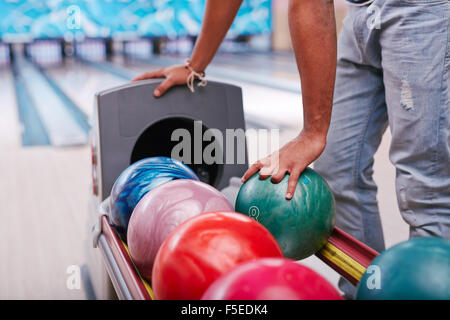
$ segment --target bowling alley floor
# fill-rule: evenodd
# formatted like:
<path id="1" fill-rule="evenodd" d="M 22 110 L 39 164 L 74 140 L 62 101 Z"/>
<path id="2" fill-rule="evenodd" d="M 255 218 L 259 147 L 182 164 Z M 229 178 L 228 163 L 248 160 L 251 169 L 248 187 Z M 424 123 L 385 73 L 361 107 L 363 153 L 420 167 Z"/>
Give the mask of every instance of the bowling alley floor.
<path id="1" fill-rule="evenodd" d="M 0 204 L 0 233 L 3 238 L 0 242 L 0 299 L 86 299 L 83 286 L 79 289 L 71 289 L 67 284 L 69 278 L 68 267 L 85 265 L 89 241 L 89 227 L 87 223 L 90 178 L 91 174 L 89 148 L 84 146 L 58 148 L 50 146 L 23 147 L 20 140 L 21 128 L 10 71 L 0 70 Z M 408 227 L 401 218 L 397 206 L 394 184 L 395 171 L 388 159 L 390 136 L 388 131 L 383 138 L 382 144 L 375 157 L 375 179 L 379 187 L 378 197 L 387 247 L 408 238 Z M 274 112 L 281 123 L 283 114 L 279 106 L 275 110 L 257 108 L 261 93 L 271 92 L 273 96 L 271 101 L 279 105 L 282 98 L 290 99 L 286 93 L 261 87 L 256 85 L 247 85 L 244 89 L 244 102 L 247 106 L 246 114 L 259 115 L 270 119 Z M 92 105 L 94 99 L 83 93 L 97 91 L 108 77 L 98 71 L 90 70 L 82 76 L 89 78 L 92 85 L 88 88 L 83 88 L 79 95 L 90 101 L 81 101 L 86 109 L 85 105 Z M 304 261 L 333 282 L 337 283 L 338 275 L 316 258 L 312 257 Z M 293 136 L 302 124 L 298 121 L 281 135 L 284 143 Z M 292 118 L 292 109 L 288 109 L 284 116 Z M 65 69 L 68 73 L 77 71 Z"/>
<path id="2" fill-rule="evenodd" d="M 0 254 L 2 258 L 0 265 L 0 299 L 85 299 L 84 290 L 69 290 L 66 284 L 68 277 L 67 268 L 72 265 L 82 265 L 85 261 L 85 249 L 87 233 L 86 217 L 88 204 L 88 190 L 90 166 L 88 147 L 59 148 L 49 147 L 22 147 L 20 138 L 21 128 L 19 121 L 10 73 L 3 70 L 0 74 L 1 99 L 0 104 L 0 176 L 0 220 L 0 233 L 2 237 L 0 244 Z"/>

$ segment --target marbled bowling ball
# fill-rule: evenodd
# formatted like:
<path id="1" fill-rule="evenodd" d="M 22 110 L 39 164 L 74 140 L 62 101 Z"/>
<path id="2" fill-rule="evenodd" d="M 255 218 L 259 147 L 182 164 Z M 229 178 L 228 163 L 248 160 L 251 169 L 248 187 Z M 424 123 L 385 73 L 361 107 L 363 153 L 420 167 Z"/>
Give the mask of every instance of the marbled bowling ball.
<path id="1" fill-rule="evenodd" d="M 168 157 L 151 157 L 139 161 L 133 164 L 123 171 L 116 181 L 112 189 L 110 197 L 110 209 L 109 216 L 110 222 L 117 230 L 124 240 L 126 240 L 126 234 L 130 217 L 135 207 L 144 195 L 154 188 L 164 183 L 177 179 L 184 179 L 199 180 L 193 171 L 188 167 L 179 161 Z"/>
<path id="2" fill-rule="evenodd" d="M 242 185 L 236 200 L 235 210 L 252 218 L 259 222 L 268 229 L 277 240 L 286 258 L 297 260 L 305 258 L 315 253 L 325 244 L 333 229 L 335 207 L 334 198 L 328 185 L 324 179 L 312 169 L 306 168 L 299 177 L 294 195 L 290 201 L 285 198 L 288 185 L 289 175 L 285 176 L 281 182 L 277 184 L 272 183 L 270 179 L 260 180 L 258 174 L 254 175 Z"/>
<path id="3" fill-rule="evenodd" d="M 188 219 L 202 213 L 216 211 L 233 211 L 233 208 L 224 195 L 210 185 L 199 181 L 181 179 L 166 183 L 155 188 L 146 194 L 137 205 L 130 219 L 127 235 L 129 251 L 134 262 L 143 277 L 151 281 L 151 276 L 154 260 L 159 249 L 166 237 L 179 225 Z"/>

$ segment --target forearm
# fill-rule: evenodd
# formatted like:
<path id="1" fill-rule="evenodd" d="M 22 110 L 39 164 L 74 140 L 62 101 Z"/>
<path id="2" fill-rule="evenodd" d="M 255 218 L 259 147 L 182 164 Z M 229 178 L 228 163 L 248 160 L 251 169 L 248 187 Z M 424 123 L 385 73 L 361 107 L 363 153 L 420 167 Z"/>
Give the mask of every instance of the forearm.
<path id="1" fill-rule="evenodd" d="M 237 13 L 242 2 L 242 0 L 208 0 L 206 4 L 205 12 L 201 30 L 192 54 L 191 61 L 191 65 L 195 71 L 204 71 L 213 58 L 232 23 Z"/>
<path id="2" fill-rule="evenodd" d="M 302 91 L 304 120 L 304 127 L 303 131 L 321 136 L 325 139 L 329 126 L 331 114 L 336 68 L 336 30 L 333 0 L 290 0 L 289 7 L 289 26 L 298 68 L 300 74 Z"/>

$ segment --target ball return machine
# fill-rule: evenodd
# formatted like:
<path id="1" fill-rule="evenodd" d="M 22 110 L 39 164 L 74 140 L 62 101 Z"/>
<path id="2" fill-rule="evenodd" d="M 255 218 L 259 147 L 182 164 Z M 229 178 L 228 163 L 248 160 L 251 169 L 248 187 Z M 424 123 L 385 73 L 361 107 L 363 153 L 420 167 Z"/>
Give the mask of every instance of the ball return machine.
<path id="1" fill-rule="evenodd" d="M 201 136 L 210 129 L 214 129 L 225 137 L 227 129 L 245 129 L 241 88 L 232 85 L 210 81 L 206 87 L 198 87 L 195 93 L 191 93 L 185 86 L 174 87 L 161 98 L 155 98 L 152 93 L 160 81 L 146 80 L 125 85 L 98 93 L 95 98 L 93 125 L 90 138 L 92 158 L 92 182 L 89 221 L 90 233 L 88 271 L 96 299 L 109 299 L 113 298 L 146 300 L 154 298 L 150 284 L 141 276 L 131 260 L 126 244 L 108 222 L 108 197 L 115 181 L 122 171 L 131 164 L 143 158 L 155 156 L 171 156 L 171 151 L 178 142 L 172 139 L 172 131 L 181 128 L 188 130 L 195 139 L 196 134 Z M 335 227 L 326 245 L 315 255 L 356 286 L 367 267 L 377 253 L 341 230 Z M 248 167 L 246 153 L 244 163 L 228 164 L 224 159 L 223 164 L 187 163 L 196 173 L 202 181 L 220 190 L 228 186 L 232 177 L 241 177 Z M 221 156 L 227 160 L 227 153 L 239 154 L 238 146 L 236 142 L 231 150 L 222 145 Z M 207 141 L 199 145 L 192 144 L 192 154 L 202 150 L 211 142 Z M 212 140 L 216 139 L 220 140 L 218 136 L 212 135 Z M 201 128 L 196 125 L 201 120 Z"/>

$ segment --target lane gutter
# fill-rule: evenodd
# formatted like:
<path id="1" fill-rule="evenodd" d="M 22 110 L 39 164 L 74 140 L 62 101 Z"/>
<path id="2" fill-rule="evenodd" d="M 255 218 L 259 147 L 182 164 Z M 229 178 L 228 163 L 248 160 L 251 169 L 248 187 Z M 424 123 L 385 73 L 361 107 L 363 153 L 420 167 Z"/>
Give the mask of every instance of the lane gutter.
<path id="1" fill-rule="evenodd" d="M 76 121 L 86 134 L 88 134 L 91 128 L 89 117 L 69 96 L 67 96 L 60 86 L 51 78 L 44 68 L 40 66 L 36 65 L 35 66 L 42 76 L 52 88 L 54 91 L 63 102 L 64 105 Z"/>
<path id="2" fill-rule="evenodd" d="M 22 146 L 46 146 L 51 145 L 50 139 L 46 129 L 36 109 L 35 102 L 29 92 L 24 82 L 24 80 L 18 69 L 17 62 L 14 62 L 11 66 L 13 76 L 17 102 L 18 113 L 22 128 L 21 127 Z"/>

